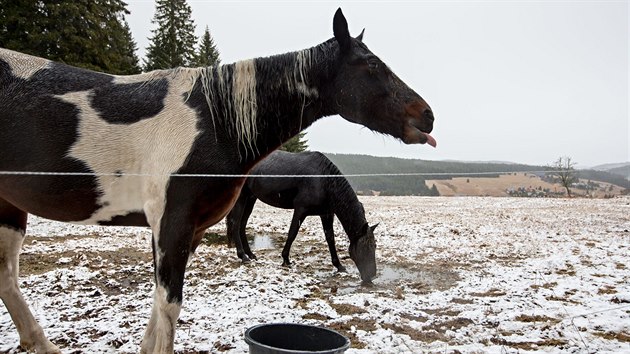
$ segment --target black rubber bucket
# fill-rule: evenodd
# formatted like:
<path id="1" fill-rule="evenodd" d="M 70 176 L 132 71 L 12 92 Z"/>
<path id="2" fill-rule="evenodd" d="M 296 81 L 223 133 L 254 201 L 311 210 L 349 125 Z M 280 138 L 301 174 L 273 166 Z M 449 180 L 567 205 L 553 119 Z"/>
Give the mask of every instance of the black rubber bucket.
<path id="1" fill-rule="evenodd" d="M 344 336 L 335 331 L 325 328 L 307 325 L 286 323 L 277 323 L 275 324 L 264 324 L 253 326 L 246 330 L 245 335 L 245 341 L 249 344 L 249 354 L 298 354 L 296 353 L 339 354 L 344 353 L 350 346 L 350 341 Z"/>

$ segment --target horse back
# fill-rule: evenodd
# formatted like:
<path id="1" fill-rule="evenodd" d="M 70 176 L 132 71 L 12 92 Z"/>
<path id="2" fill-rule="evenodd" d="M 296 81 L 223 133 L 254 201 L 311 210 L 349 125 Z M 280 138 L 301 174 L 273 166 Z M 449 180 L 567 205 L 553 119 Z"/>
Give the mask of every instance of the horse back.
<path id="1" fill-rule="evenodd" d="M 329 212 L 329 193 L 334 192 L 327 178 L 322 176 L 341 174 L 334 164 L 319 152 L 312 152 L 292 153 L 281 151 L 274 151 L 251 170 L 250 175 L 271 175 L 284 177 L 249 177 L 245 186 L 259 199 L 265 203 L 280 208 L 291 209 L 302 207 L 314 210 L 318 213 Z"/>
<path id="2" fill-rule="evenodd" d="M 0 197 L 25 211 L 55 220 L 94 223 L 111 221 L 118 216 L 142 212 L 147 199 L 154 195 L 163 198 L 168 181 L 168 175 L 176 172 L 184 165 L 199 132 L 197 128 L 198 111 L 185 104 L 195 82 L 196 72 L 192 69 L 161 71 L 129 76 L 115 76 L 77 68 L 0 48 L 0 162 L 0 170 L 20 172 L 26 175 L 0 175 Z M 86 175 L 50 175 L 50 173 L 78 173 Z M 141 174 L 149 176 L 141 179 L 133 174 Z"/>

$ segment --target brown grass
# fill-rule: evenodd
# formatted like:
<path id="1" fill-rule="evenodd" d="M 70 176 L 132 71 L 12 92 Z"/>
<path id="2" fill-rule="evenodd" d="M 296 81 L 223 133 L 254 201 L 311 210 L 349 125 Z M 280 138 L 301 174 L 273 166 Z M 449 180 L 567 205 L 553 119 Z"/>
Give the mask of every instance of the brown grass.
<path id="1" fill-rule="evenodd" d="M 459 177 L 447 180 L 426 180 L 425 183 L 429 188 L 435 185 L 441 196 L 491 196 L 498 197 L 507 196 L 506 189 L 516 189 L 520 187 L 536 189 L 540 187 L 544 189 L 561 192 L 566 190 L 558 184 L 553 184 L 543 181 L 538 176 L 521 172 L 516 174 L 502 175 L 498 177 Z M 603 182 L 598 182 L 606 189 L 606 193 L 598 190 L 594 192 L 595 197 L 601 198 L 606 194 L 611 194 L 620 195 L 623 189 L 615 185 L 612 192 L 607 191 L 610 185 Z M 576 189 L 572 189 L 572 194 L 577 195 L 585 193 Z"/>

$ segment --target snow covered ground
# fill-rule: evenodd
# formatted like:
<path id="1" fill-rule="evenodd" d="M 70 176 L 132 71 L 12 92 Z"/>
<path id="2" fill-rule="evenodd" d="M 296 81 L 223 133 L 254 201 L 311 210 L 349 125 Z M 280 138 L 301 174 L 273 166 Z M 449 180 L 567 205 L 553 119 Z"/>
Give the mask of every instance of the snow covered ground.
<path id="1" fill-rule="evenodd" d="M 373 287 L 361 287 L 357 271 L 350 259 L 342 260 L 350 273 L 338 274 L 333 268 L 318 218 L 307 218 L 291 252 L 293 268 L 281 267 L 280 251 L 292 213 L 257 204 L 249 224 L 258 261 L 242 266 L 232 249 L 210 240 L 200 247 L 187 272 L 184 305 L 177 328 L 176 345 L 177 353 L 247 353 L 243 335 L 245 329 L 258 323 L 293 322 L 320 325 L 337 330 L 351 339 L 352 347 L 346 353 L 630 353 L 630 197 L 603 200 L 486 198 L 362 197 L 370 223 L 381 222 L 376 231 L 380 274 Z M 21 257 L 21 282 L 24 295 L 49 338 L 67 353 L 137 353 L 150 312 L 153 285 L 149 230 L 141 228 L 92 227 L 64 224 L 31 217 L 28 235 Z M 20 353 L 18 335 L 5 308 L 0 305 L 0 353 Z M 348 239 L 336 223 L 340 256 L 347 255 Z M 221 222 L 209 230 L 224 236 L 225 226 Z"/>

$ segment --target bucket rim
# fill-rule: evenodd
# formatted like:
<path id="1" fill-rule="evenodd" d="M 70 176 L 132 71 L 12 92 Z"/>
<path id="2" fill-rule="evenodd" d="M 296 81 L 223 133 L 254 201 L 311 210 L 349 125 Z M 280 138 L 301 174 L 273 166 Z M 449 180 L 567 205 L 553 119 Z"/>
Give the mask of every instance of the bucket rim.
<path id="1" fill-rule="evenodd" d="M 277 323 L 264 323 L 252 326 L 246 329 L 245 334 L 245 342 L 249 345 L 257 345 L 263 348 L 271 350 L 281 350 L 289 354 L 293 353 L 298 354 L 302 354 L 306 352 L 303 350 L 293 350 L 274 347 L 261 343 L 250 337 L 250 332 L 261 327 L 286 325 L 298 327 L 311 328 L 317 328 L 341 337 L 344 339 L 344 344 L 337 348 L 319 351 L 309 351 L 305 353 L 313 354 L 322 353 L 334 353 L 347 351 L 351 344 L 349 338 L 334 330 L 324 327 L 312 325 L 286 322 L 279 322 Z"/>

